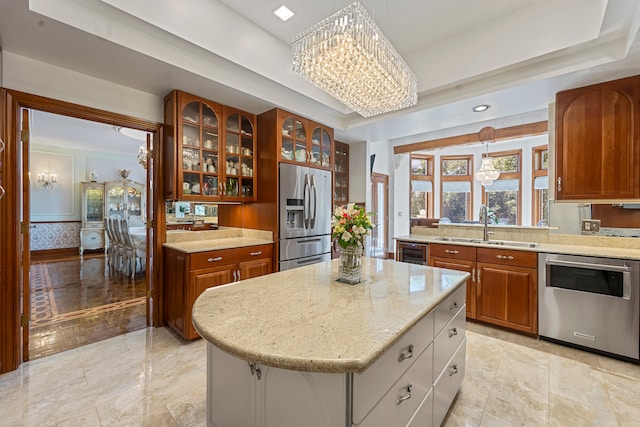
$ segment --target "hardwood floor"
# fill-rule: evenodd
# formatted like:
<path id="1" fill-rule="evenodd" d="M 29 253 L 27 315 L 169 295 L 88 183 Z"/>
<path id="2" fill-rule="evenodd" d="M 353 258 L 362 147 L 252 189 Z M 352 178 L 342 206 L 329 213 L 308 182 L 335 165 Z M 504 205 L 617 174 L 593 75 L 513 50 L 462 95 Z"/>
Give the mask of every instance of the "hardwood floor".
<path id="1" fill-rule="evenodd" d="M 85 254 L 38 261 L 31 264 L 31 308 L 29 353 L 32 360 L 116 336 L 146 327 L 146 281 L 144 273 L 138 273 L 133 279 L 115 271 L 109 271 L 106 257 L 103 253 L 91 254 Z"/>

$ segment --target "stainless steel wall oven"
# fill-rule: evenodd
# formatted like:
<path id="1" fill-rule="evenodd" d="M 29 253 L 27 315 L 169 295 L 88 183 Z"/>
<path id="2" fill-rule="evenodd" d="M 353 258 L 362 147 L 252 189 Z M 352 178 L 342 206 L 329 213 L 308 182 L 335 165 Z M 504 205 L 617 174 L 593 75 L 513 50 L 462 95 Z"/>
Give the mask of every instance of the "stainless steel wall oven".
<path id="1" fill-rule="evenodd" d="M 640 349 L 640 261 L 570 255 L 540 253 L 538 261 L 539 287 L 539 336 L 543 338 L 614 356 L 628 361 L 639 362 Z"/>

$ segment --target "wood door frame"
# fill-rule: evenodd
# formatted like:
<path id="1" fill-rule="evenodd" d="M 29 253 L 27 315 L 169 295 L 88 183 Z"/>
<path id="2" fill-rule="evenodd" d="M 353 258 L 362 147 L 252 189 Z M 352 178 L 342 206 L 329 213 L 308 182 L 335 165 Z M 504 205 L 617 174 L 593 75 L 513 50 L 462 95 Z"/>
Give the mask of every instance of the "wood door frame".
<path id="1" fill-rule="evenodd" d="M 384 246 L 383 252 L 385 260 L 388 256 L 388 245 L 389 241 L 388 237 L 389 233 L 389 177 L 388 175 L 372 172 L 371 175 L 372 190 L 371 194 L 372 200 L 372 206 L 374 210 L 377 205 L 377 193 L 376 189 L 379 182 L 385 184 L 384 217 L 384 235 L 383 233 Z"/>
<path id="2" fill-rule="evenodd" d="M 159 135 L 162 124 L 121 114 L 4 88 L 0 88 L 0 137 L 7 145 L 0 159 L 0 182 L 5 188 L 6 194 L 0 201 L 0 241 L 0 269 L 0 373 L 16 370 L 21 361 L 21 338 L 20 275 L 21 265 L 20 202 L 22 198 L 21 177 L 28 179 L 28 171 L 23 171 L 17 140 L 20 135 L 19 116 L 21 108 L 32 109 L 87 120 L 131 128 Z M 160 254 L 166 236 L 164 227 L 166 212 L 164 208 L 164 200 L 157 195 L 163 194 L 162 179 L 164 168 L 160 154 L 162 144 L 155 137 L 153 154 L 156 166 L 153 171 L 153 181 L 156 185 L 153 206 L 155 214 L 152 225 L 156 231 L 153 244 L 156 254 Z M 153 260 L 153 279 L 147 286 L 153 286 L 153 294 L 158 295 L 161 291 L 162 283 L 160 260 L 157 255 Z M 151 295 L 153 302 L 153 318 L 150 322 L 155 326 L 161 326 L 162 316 L 159 300 Z"/>

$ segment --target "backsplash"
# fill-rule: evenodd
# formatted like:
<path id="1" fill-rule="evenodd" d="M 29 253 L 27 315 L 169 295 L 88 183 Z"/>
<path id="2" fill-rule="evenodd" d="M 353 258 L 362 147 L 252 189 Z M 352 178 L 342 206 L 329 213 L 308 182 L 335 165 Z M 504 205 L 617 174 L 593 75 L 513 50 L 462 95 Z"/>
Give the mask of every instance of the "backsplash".
<path id="1" fill-rule="evenodd" d="M 43 250 L 69 248 L 76 248 L 80 246 L 80 236 L 81 222 L 53 222 L 49 223 L 32 223 L 30 231 L 30 250 Z"/>

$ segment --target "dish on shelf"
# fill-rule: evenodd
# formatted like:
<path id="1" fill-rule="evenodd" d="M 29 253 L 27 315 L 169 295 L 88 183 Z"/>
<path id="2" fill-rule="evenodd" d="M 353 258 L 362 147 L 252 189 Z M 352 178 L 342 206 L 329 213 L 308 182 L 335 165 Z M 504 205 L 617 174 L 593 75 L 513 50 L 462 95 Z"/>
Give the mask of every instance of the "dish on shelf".
<path id="1" fill-rule="evenodd" d="M 284 159 L 289 160 L 293 160 L 292 152 L 283 148 L 281 150 L 281 157 Z"/>
<path id="2" fill-rule="evenodd" d="M 295 157 L 296 161 L 300 162 L 304 162 L 306 158 L 306 154 L 305 150 L 296 150 L 296 154 Z"/>

